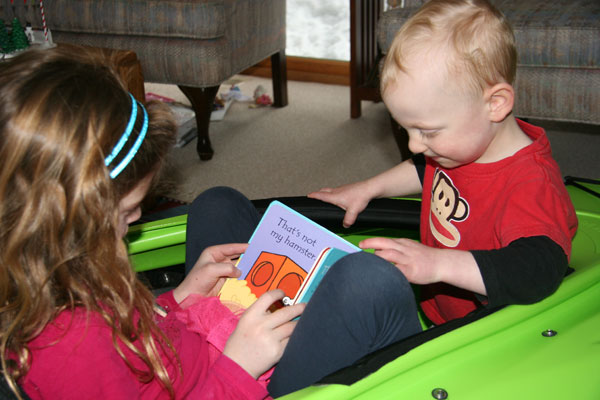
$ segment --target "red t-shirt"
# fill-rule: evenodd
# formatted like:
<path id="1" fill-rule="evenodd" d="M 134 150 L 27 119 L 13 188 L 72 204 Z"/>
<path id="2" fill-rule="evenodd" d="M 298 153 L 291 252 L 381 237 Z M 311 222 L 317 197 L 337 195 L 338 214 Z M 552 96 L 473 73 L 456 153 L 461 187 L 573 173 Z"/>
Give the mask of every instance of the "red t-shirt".
<path id="1" fill-rule="evenodd" d="M 535 236 L 547 236 L 561 246 L 569 258 L 571 251 L 571 241 L 577 228 L 577 220 L 572 203 L 564 185 L 559 168 L 552 156 L 549 142 L 543 129 L 517 120 L 520 127 L 534 142 L 512 156 L 496 162 L 483 164 L 473 163 L 447 170 L 427 157 L 423 185 L 420 233 L 422 242 L 433 247 L 466 250 L 489 250 L 502 248 L 519 238 Z M 421 305 L 428 318 L 437 324 L 466 315 L 480 305 L 473 293 L 444 283 L 439 283 L 423 287 Z"/>

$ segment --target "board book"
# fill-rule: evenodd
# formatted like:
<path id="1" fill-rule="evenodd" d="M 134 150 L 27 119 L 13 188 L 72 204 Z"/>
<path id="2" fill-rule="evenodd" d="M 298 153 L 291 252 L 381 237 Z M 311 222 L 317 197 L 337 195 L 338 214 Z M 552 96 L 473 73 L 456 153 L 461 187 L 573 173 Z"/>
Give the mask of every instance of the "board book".
<path id="1" fill-rule="evenodd" d="M 240 279 L 228 279 L 219 295 L 222 302 L 233 303 L 246 308 L 265 292 L 274 289 L 283 289 L 286 297 L 284 304 L 294 304 L 298 302 L 307 302 L 326 272 L 335 261 L 347 254 L 361 251 L 361 249 L 339 236 L 278 201 L 273 201 L 268 207 L 253 234 L 246 251 L 240 258 L 237 266 L 241 271 Z"/>

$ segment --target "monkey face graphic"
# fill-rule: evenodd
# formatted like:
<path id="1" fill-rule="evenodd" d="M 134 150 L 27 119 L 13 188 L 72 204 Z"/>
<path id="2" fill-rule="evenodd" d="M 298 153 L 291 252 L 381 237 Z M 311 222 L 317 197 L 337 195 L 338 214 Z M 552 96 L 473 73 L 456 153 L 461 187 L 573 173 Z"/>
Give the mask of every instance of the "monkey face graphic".
<path id="1" fill-rule="evenodd" d="M 449 177 L 442 171 L 436 170 L 434 177 L 434 182 L 432 188 L 431 205 L 429 219 L 429 224 L 433 235 L 439 242 L 448 247 L 456 247 L 460 241 L 460 233 L 457 228 L 453 225 L 453 221 L 463 221 L 468 217 L 469 211 L 468 203 L 461 197 L 459 192 Z"/>

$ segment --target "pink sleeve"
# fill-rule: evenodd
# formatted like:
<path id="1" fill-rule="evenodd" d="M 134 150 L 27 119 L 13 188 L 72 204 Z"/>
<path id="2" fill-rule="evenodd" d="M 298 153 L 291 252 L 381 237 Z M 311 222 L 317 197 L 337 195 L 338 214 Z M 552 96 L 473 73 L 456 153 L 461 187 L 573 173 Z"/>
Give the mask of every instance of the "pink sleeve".
<path id="1" fill-rule="evenodd" d="M 236 385 L 241 392 L 249 399 L 262 399 L 267 397 L 268 393 L 265 387 L 260 384 L 236 363 L 225 355 L 222 355 L 215 363 L 213 366 L 213 372 L 222 382 L 229 382 L 229 385 Z"/>
<path id="2" fill-rule="evenodd" d="M 134 374 L 114 348 L 111 330 L 98 315 L 91 314 L 89 324 L 85 320 L 85 312 L 76 312 L 72 321 L 69 313 L 63 313 L 30 343 L 32 362 L 29 373 L 19 382 L 24 391 L 33 399 L 80 399 L 85 398 L 112 399 L 160 399 L 169 398 L 156 379 L 144 384 Z M 218 356 L 212 364 L 209 360 L 209 346 L 205 336 L 188 330 L 183 323 L 175 318 L 174 312 L 164 318 L 160 318 L 159 325 L 170 339 L 180 358 L 182 375 L 173 359 L 161 352 L 162 359 L 173 381 L 173 386 L 177 398 L 262 399 L 268 396 L 264 385 L 256 381 L 236 363 L 223 355 Z M 122 348 L 135 368 L 145 369 L 143 363 L 128 350 Z M 166 294 L 160 301 L 168 307 L 177 308 L 171 295 Z"/>
<path id="3" fill-rule="evenodd" d="M 156 299 L 156 303 L 160 306 L 165 309 L 166 313 L 178 311 L 181 309 L 179 305 L 173 296 L 173 291 L 171 290 L 160 295 Z"/>
<path id="4" fill-rule="evenodd" d="M 264 385 L 259 383 L 236 363 L 225 355 L 221 355 L 210 368 L 204 379 L 200 379 L 195 386 L 186 397 L 200 399 L 208 399 L 239 400 L 243 399 L 252 400 L 259 400 L 268 398 L 268 393 Z"/>
<path id="5" fill-rule="evenodd" d="M 52 343 L 55 335 L 47 335 L 31 343 L 33 361 L 30 371 L 21 383 L 24 390 L 33 399 L 49 398 L 72 399 L 92 398 L 119 399 L 135 399 L 141 397 L 138 382 L 120 356 L 116 352 L 112 343 L 111 333 L 108 327 L 92 323 L 86 329 L 84 325 L 74 325 L 58 343 Z"/>

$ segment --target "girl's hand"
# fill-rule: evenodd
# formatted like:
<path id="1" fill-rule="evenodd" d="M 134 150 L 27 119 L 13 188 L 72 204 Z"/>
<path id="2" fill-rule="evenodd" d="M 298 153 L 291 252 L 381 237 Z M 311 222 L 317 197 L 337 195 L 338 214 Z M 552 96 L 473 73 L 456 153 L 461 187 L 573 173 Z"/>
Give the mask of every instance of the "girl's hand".
<path id="1" fill-rule="evenodd" d="M 279 361 L 297 323 L 292 320 L 303 312 L 305 305 L 299 304 L 279 309 L 273 313 L 268 310 L 274 302 L 283 298 L 285 293 L 281 290 L 273 290 L 265 293 L 244 312 L 236 328 L 229 338 L 224 349 L 223 353 L 239 365 L 256 379 Z"/>
<path id="2" fill-rule="evenodd" d="M 366 190 L 368 185 L 363 181 L 342 186 L 335 188 L 323 188 L 315 192 L 309 193 L 307 197 L 316 199 L 333 204 L 346 211 L 343 221 L 343 226 L 348 228 L 356 221 L 357 215 L 365 209 L 372 198 L 369 194 L 368 190 Z"/>
<path id="3" fill-rule="evenodd" d="M 444 250 L 433 248 L 422 244 L 413 240 L 407 239 L 375 238 L 364 239 L 358 246 L 364 249 L 369 248 L 375 250 L 375 254 L 390 262 L 402 271 L 409 282 L 419 284 L 427 284 L 441 281 L 441 267 L 444 263 L 443 254 Z"/>
<path id="4" fill-rule="evenodd" d="M 189 294 L 199 294 L 203 296 L 217 296 L 227 278 L 238 278 L 241 274 L 240 270 L 235 267 L 235 261 L 246 249 L 248 245 L 240 243 L 233 243 L 208 247 L 202 253 L 191 270 L 180 285 L 173 291 L 173 295 L 176 301 L 180 304 Z"/>

